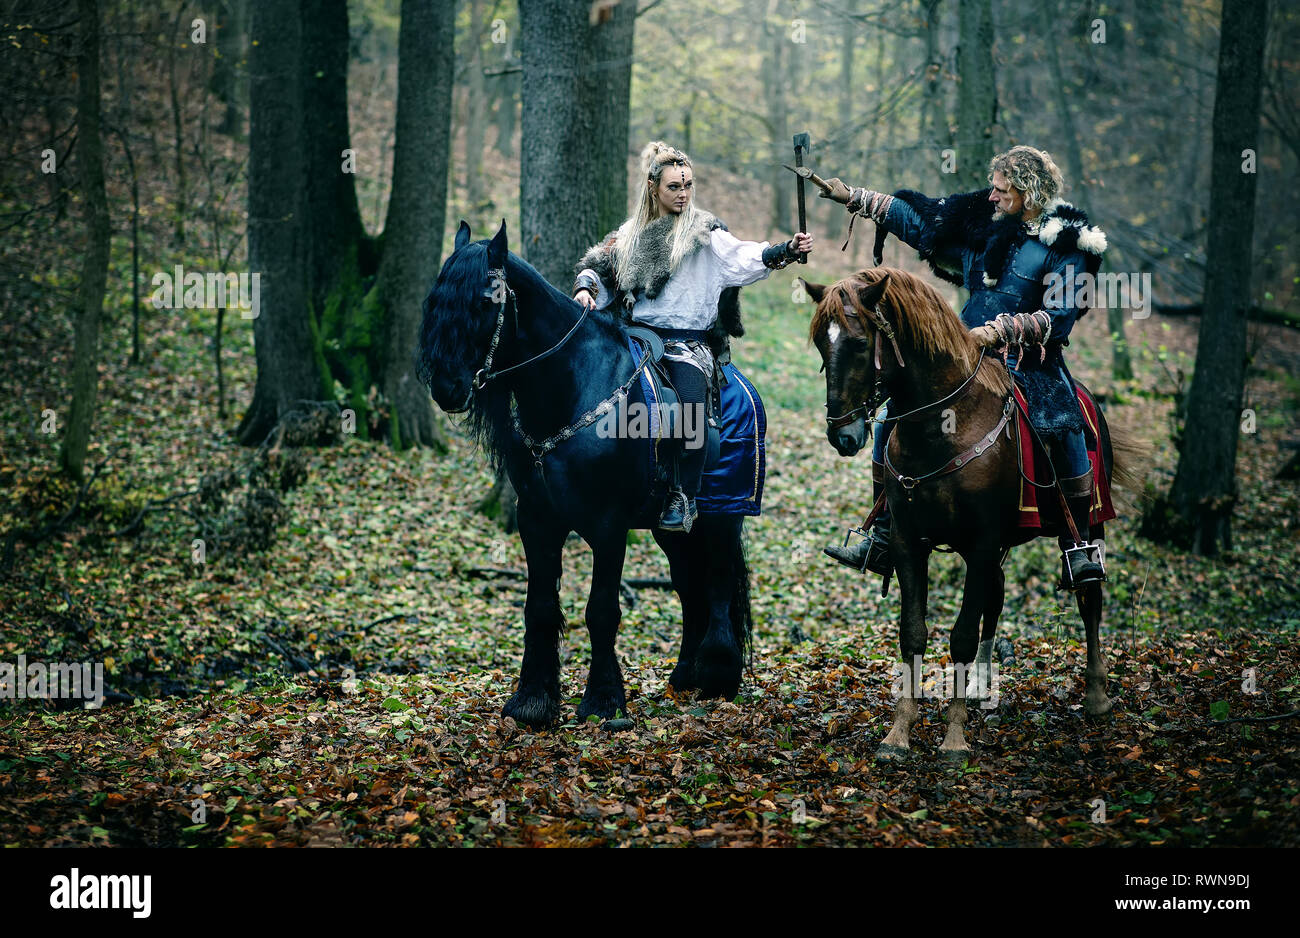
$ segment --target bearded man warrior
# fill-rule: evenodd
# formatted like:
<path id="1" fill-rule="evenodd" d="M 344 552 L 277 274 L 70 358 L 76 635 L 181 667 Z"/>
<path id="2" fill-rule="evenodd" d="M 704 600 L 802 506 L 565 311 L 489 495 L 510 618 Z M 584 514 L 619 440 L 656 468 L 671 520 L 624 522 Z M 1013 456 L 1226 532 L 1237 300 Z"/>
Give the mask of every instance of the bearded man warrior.
<path id="1" fill-rule="evenodd" d="M 739 317 L 738 288 L 767 277 L 771 270 L 782 268 L 811 250 L 813 238 L 804 232 L 778 244 L 737 240 L 715 216 L 694 206 L 693 164 L 685 153 L 658 140 L 647 145 L 641 153 L 641 180 L 634 214 L 585 254 L 579 262 L 572 295 L 587 308 L 613 308 L 615 315 L 656 332 L 664 341 L 664 364 L 683 408 L 703 413 L 720 364 L 729 362 L 729 336 L 743 335 Z M 658 525 L 661 530 L 689 532 L 698 513 L 695 505 L 707 452 L 702 440 L 689 442 L 677 458 L 676 472 Z"/>
<path id="2" fill-rule="evenodd" d="M 980 343 L 993 348 L 1007 346 L 1007 365 L 1025 393 L 1031 424 L 1043 440 L 1086 550 L 1075 550 L 1072 538 L 1062 533 L 1062 587 L 1071 589 L 1105 578 L 1099 554 L 1088 541 L 1093 475 L 1084 440 L 1084 420 L 1062 352 L 1077 319 L 1088 311 L 1074 304 L 1076 276 L 1097 274 L 1106 244 L 1105 233 L 1090 224 L 1084 212 L 1058 197 L 1064 186 L 1061 172 L 1048 153 L 1028 146 L 1017 146 L 991 159 L 988 177 L 992 188 L 933 200 L 909 189 L 891 195 L 829 179 L 820 195 L 845 204 L 849 211 L 877 222 L 876 263 L 887 233 L 916 248 L 938 276 L 970 290 L 960 317 Z M 889 512 L 880 512 L 869 536 L 850 547 L 830 546 L 824 552 L 845 565 L 886 575 L 893 567 L 889 556 Z M 877 497 L 883 487 L 884 423 L 874 424 L 873 481 Z"/>

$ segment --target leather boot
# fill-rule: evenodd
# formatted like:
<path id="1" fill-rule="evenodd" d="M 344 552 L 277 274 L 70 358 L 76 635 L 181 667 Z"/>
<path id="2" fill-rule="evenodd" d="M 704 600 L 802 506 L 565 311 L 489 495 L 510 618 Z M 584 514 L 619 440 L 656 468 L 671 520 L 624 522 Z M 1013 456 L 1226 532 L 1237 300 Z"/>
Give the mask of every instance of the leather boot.
<path id="1" fill-rule="evenodd" d="M 697 516 L 697 511 L 695 499 L 689 496 L 680 488 L 674 488 L 668 494 L 665 506 L 658 524 L 660 530 L 675 532 L 689 533 Z"/>
<path id="2" fill-rule="evenodd" d="M 1061 478 L 1060 483 L 1080 538 L 1081 544 L 1075 544 L 1067 530 L 1059 536 L 1058 543 L 1063 552 L 1061 581 L 1057 589 L 1076 590 L 1090 583 L 1104 581 L 1106 577 L 1098 546 L 1089 542 L 1089 519 L 1093 494 L 1093 473 L 1091 467 L 1085 474 L 1071 479 Z"/>
<path id="3" fill-rule="evenodd" d="M 867 535 L 850 545 L 831 545 L 824 547 L 824 553 L 837 561 L 858 571 L 870 571 L 886 577 L 892 573 L 892 562 L 889 551 L 890 521 L 886 504 Z M 873 463 L 873 501 L 879 498 L 883 488 L 883 482 L 880 478 L 879 464 Z"/>

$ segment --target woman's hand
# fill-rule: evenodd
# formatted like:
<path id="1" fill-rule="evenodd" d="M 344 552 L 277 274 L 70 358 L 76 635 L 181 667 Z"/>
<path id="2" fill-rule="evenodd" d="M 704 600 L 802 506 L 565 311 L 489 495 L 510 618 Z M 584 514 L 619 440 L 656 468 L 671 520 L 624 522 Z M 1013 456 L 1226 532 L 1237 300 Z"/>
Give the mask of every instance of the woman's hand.
<path id="1" fill-rule="evenodd" d="M 595 309 L 596 305 L 595 298 L 589 290 L 584 289 L 579 291 L 575 294 L 574 299 L 587 310 Z"/>
<path id="2" fill-rule="evenodd" d="M 830 199 L 845 205 L 850 201 L 851 195 L 850 187 L 837 178 L 832 178 L 828 180 L 825 180 L 827 188 L 819 191 L 818 197 Z"/>
<path id="3" fill-rule="evenodd" d="M 811 252 L 813 241 L 813 236 L 805 232 L 798 232 L 789 241 L 792 250 L 797 254 L 805 254 Z"/>

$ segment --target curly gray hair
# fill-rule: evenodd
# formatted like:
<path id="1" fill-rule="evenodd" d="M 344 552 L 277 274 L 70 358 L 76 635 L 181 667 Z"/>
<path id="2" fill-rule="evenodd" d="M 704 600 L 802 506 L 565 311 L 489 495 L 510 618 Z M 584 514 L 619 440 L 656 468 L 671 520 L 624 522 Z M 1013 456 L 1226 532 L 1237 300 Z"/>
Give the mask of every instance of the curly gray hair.
<path id="1" fill-rule="evenodd" d="M 1001 172 L 1010 184 L 1023 193 L 1026 214 L 1031 216 L 1041 213 L 1054 198 L 1058 197 L 1064 187 L 1063 175 L 1048 152 L 1022 145 L 1013 147 L 1005 152 L 994 157 L 989 164 L 988 178 L 991 183 L 994 173 Z"/>

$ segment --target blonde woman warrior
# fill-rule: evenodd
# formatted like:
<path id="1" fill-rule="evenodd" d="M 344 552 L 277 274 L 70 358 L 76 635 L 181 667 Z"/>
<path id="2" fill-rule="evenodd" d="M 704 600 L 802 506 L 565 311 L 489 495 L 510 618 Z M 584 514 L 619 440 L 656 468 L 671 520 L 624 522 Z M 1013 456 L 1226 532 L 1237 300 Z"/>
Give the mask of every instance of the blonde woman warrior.
<path id="1" fill-rule="evenodd" d="M 616 315 L 653 330 L 665 341 L 664 361 L 683 408 L 704 414 L 720 356 L 727 356 L 726 334 L 741 335 L 736 289 L 765 278 L 771 270 L 782 268 L 812 249 L 813 236 L 801 233 L 777 244 L 739 240 L 713 215 L 695 206 L 693 164 L 684 152 L 658 141 L 648 144 L 641 153 L 641 180 L 634 214 L 581 258 L 572 295 L 587 308 L 611 308 Z M 707 453 L 702 441 L 689 440 L 678 458 L 677 470 L 658 525 L 661 530 L 689 532 L 697 514 L 695 502 Z"/>

